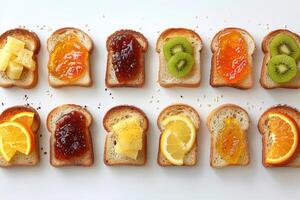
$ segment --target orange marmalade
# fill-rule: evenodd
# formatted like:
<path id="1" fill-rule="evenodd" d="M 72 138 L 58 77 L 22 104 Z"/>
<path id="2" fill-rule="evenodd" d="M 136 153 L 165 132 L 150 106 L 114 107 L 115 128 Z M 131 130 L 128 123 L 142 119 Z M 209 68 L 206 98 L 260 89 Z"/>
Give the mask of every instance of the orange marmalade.
<path id="1" fill-rule="evenodd" d="M 231 31 L 220 36 L 218 41 L 219 43 L 219 48 L 216 54 L 216 67 L 219 74 L 229 83 L 236 83 L 243 79 L 250 71 L 250 67 L 248 61 L 248 47 L 247 43 L 243 37 L 239 32 L 235 31 Z"/>
<path id="2" fill-rule="evenodd" d="M 83 76 L 86 70 L 88 64 L 89 54 L 88 50 L 83 45 L 78 37 L 74 34 L 68 34 L 60 41 L 56 45 L 54 49 L 51 53 L 48 67 L 51 74 L 57 78 L 62 80 L 71 82 L 76 80 Z"/>

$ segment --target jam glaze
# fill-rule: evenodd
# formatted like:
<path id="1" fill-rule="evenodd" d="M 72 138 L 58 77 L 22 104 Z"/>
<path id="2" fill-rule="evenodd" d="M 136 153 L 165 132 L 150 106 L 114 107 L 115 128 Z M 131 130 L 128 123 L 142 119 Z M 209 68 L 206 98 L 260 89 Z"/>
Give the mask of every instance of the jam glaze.
<path id="1" fill-rule="evenodd" d="M 248 47 L 247 43 L 241 33 L 232 30 L 224 34 L 219 37 L 219 47 L 216 56 L 216 67 L 219 74 L 229 83 L 233 84 L 238 82 L 244 79 L 246 75 L 250 73 L 250 67 L 248 57 L 249 59 L 248 51 Z"/>
<path id="2" fill-rule="evenodd" d="M 49 62 L 48 69 L 51 74 L 59 79 L 66 81 L 72 82 L 77 80 L 83 76 L 88 67 L 89 53 L 85 46 L 81 43 L 79 37 L 72 33 L 67 33 L 62 40 L 57 43 L 53 51 L 51 52 Z"/>
<path id="3" fill-rule="evenodd" d="M 143 56 L 143 49 L 142 47 L 134 36 L 129 32 L 117 32 L 113 37 L 111 40 L 110 47 L 111 48 L 113 52 L 112 57 L 112 62 L 113 68 L 115 72 L 116 77 L 120 83 L 126 83 L 130 81 L 135 79 L 140 72 L 141 72 L 143 63 L 141 63 L 141 56 Z"/>
<path id="4" fill-rule="evenodd" d="M 56 122 L 55 137 L 55 143 L 54 147 L 55 157 L 60 160 L 68 160 L 72 158 L 80 156 L 87 152 L 89 149 L 87 141 L 88 139 L 86 135 L 86 119 L 84 115 L 80 112 L 76 111 L 73 111 L 64 115 Z"/>

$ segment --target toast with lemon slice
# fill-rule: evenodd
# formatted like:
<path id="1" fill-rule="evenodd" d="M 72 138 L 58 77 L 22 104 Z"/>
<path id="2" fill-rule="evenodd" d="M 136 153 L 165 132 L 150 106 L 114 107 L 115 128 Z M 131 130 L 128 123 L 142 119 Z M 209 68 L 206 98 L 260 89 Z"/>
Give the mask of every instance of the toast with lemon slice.
<path id="1" fill-rule="evenodd" d="M 249 116 L 246 111 L 242 108 L 236 105 L 232 104 L 225 104 L 213 110 L 209 115 L 207 119 L 207 126 L 210 132 L 211 140 L 210 161 L 210 165 L 216 168 L 220 168 L 228 166 L 239 166 L 248 165 L 250 161 L 250 157 L 249 153 L 247 135 L 246 133 L 249 128 L 250 122 Z"/>
<path id="2" fill-rule="evenodd" d="M 36 110 L 31 107 L 27 106 L 14 106 L 3 111 L 0 116 L 0 167 L 23 166 L 31 166 L 36 165 L 39 161 L 40 157 L 39 148 L 39 137 L 37 133 L 40 126 L 40 119 L 39 115 Z M 15 148 L 10 147 L 13 143 Z"/>
<path id="3" fill-rule="evenodd" d="M 284 166 L 293 167 L 300 167 L 299 140 L 300 113 L 297 109 L 284 105 L 277 105 L 266 110 L 261 116 L 258 123 L 258 129 L 261 134 L 262 138 L 262 162 L 265 167 L 280 167 Z"/>
<path id="4" fill-rule="evenodd" d="M 40 41 L 38 37 L 34 32 L 24 29 L 17 28 L 17 29 L 8 30 L 0 36 L 0 87 L 13 87 L 13 86 L 27 89 L 32 88 L 37 84 L 38 78 L 38 65 L 37 56 L 39 52 L 40 48 Z"/>
<path id="5" fill-rule="evenodd" d="M 105 115 L 103 121 L 103 125 L 107 133 L 105 138 L 104 157 L 104 163 L 109 166 L 120 165 L 128 165 L 141 166 L 146 164 L 147 158 L 147 134 L 149 123 L 147 118 L 144 112 L 137 107 L 125 105 L 122 105 L 111 108 Z"/>
<path id="6" fill-rule="evenodd" d="M 169 166 L 194 166 L 197 162 L 197 133 L 199 129 L 200 123 L 200 118 L 196 110 L 190 106 L 183 104 L 175 104 L 170 106 L 169 106 L 162 110 L 157 120 L 157 124 L 161 132 L 159 141 L 159 145 L 157 161 L 159 165 L 164 167 Z"/>

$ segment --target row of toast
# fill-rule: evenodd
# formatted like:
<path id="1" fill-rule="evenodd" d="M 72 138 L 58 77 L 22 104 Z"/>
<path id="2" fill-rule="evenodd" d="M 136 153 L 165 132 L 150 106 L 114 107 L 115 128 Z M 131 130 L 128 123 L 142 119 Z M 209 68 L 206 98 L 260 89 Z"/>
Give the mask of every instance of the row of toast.
<path id="1" fill-rule="evenodd" d="M 204 45 L 199 35 L 192 30 L 183 28 L 169 28 L 161 33 L 156 43 L 156 50 L 159 55 L 159 65 L 158 82 L 163 87 L 199 87 L 201 78 L 201 51 Z M 53 87 L 76 86 L 88 87 L 92 85 L 92 79 L 89 59 L 93 48 L 93 43 L 88 34 L 78 29 L 69 27 L 57 30 L 47 39 L 47 49 L 49 53 L 48 70 L 48 82 Z M 255 49 L 255 42 L 252 36 L 245 30 L 238 28 L 227 28 L 218 32 L 214 37 L 211 43 L 211 49 L 212 53 L 210 83 L 214 87 L 221 87 L 225 86 L 243 89 L 250 89 L 253 85 L 253 56 Z M 107 56 L 107 62 L 105 80 L 106 87 L 142 87 L 145 82 L 145 57 L 148 47 L 148 41 L 144 35 L 132 30 L 119 30 L 109 36 L 106 42 Z M 4 32 L 0 37 L 0 87 L 7 87 L 17 86 L 23 88 L 32 88 L 37 84 L 38 76 L 38 55 L 40 48 L 40 41 L 36 33 L 23 29 L 15 29 Z M 300 36 L 288 30 L 279 29 L 271 32 L 263 39 L 262 46 L 264 57 L 261 72 L 260 83 L 265 88 L 300 88 L 299 56 L 300 52 Z"/>
<path id="2" fill-rule="evenodd" d="M 72 166 L 92 166 L 94 159 L 92 137 L 90 131 L 93 118 L 86 108 L 72 104 L 65 104 L 54 109 L 49 113 L 46 122 L 47 128 L 50 133 L 50 162 L 53 167 Z M 140 166 L 145 164 L 147 160 L 147 142 L 149 123 L 146 114 L 139 108 L 127 105 L 119 105 L 108 110 L 103 119 L 103 126 L 106 131 L 104 153 L 104 163 L 109 166 L 120 165 L 133 165 Z M 197 163 L 198 151 L 198 135 L 201 120 L 197 111 L 189 105 L 183 104 L 173 104 L 162 110 L 157 119 L 157 125 L 160 131 L 157 161 L 160 166 L 192 166 Z M 224 104 L 213 110 L 209 115 L 206 123 L 211 137 L 210 156 L 210 163 L 212 167 L 239 166 L 247 165 L 250 161 L 250 157 L 247 136 L 247 132 L 250 125 L 250 120 L 246 110 L 234 104 Z M 300 113 L 294 108 L 284 105 L 277 105 L 266 110 L 261 116 L 258 123 L 258 129 L 262 137 L 262 162 L 265 167 L 277 167 L 281 166 L 300 167 L 300 148 L 299 139 Z M 40 117 L 36 110 L 28 106 L 16 106 L 4 110 L 0 116 L 0 167 L 21 166 L 29 166 L 36 165 L 39 161 L 39 137 Z"/>

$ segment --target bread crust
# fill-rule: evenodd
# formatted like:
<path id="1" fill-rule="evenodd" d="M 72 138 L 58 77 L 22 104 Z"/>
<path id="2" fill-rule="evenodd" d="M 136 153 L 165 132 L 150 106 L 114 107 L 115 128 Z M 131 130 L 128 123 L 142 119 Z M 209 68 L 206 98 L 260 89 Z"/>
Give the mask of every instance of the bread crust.
<path id="1" fill-rule="evenodd" d="M 88 110 L 84 107 L 74 104 L 65 104 L 55 108 L 48 114 L 47 119 L 47 123 L 46 121 L 48 131 L 50 132 L 50 164 L 54 167 L 75 166 L 79 166 L 88 167 L 92 165 L 93 165 L 94 161 L 93 144 L 90 129 L 93 120 L 92 116 Z M 86 117 L 86 113 L 89 117 L 90 118 L 85 120 L 87 120 L 86 134 L 87 138 L 87 144 L 89 148 L 89 150 L 84 154 L 78 157 L 75 157 L 68 160 L 57 160 L 54 155 L 54 141 L 55 143 L 54 135 L 54 131 L 56 131 L 51 128 L 51 123 L 53 123 L 51 119 L 54 114 L 62 112 L 59 110 L 63 110 L 71 107 L 75 111 L 82 112 Z M 84 160 L 82 162 L 82 159 L 86 159 Z"/>
<path id="2" fill-rule="evenodd" d="M 260 83 L 263 88 L 268 89 L 281 88 L 292 89 L 296 89 L 300 88 L 300 81 L 297 81 L 297 83 L 291 84 L 290 82 L 281 84 L 277 83 L 276 82 L 274 86 L 272 86 L 268 84 L 266 79 L 268 75 L 267 74 L 267 64 L 270 59 L 271 54 L 270 56 L 269 45 L 271 40 L 277 35 L 281 33 L 284 33 L 290 35 L 288 36 L 292 36 L 297 42 L 299 46 L 300 44 L 300 36 L 297 34 L 291 31 L 284 29 L 278 29 L 271 32 L 263 38 L 262 45 L 261 47 L 264 54 L 264 56 L 261 70 Z M 297 65 L 299 65 L 299 61 L 298 60 Z"/>
<path id="3" fill-rule="evenodd" d="M 36 69 L 32 72 L 27 72 L 29 73 L 33 73 L 33 78 L 29 84 L 25 85 L 20 84 L 16 82 L 6 83 L 4 83 L 0 84 L 0 87 L 7 88 L 13 87 L 17 87 L 25 89 L 30 89 L 36 86 L 38 81 L 38 71 L 39 67 L 38 60 L 38 52 L 39 54 L 41 43 L 40 45 L 40 40 L 36 33 L 35 32 L 20 28 L 15 28 L 17 29 L 12 29 L 5 32 L 1 35 L 0 36 L 0 45 L 1 49 L 6 43 L 8 35 L 9 36 L 21 36 L 31 40 L 34 44 L 33 55 L 33 57 L 32 57 L 36 64 Z"/>
<path id="4" fill-rule="evenodd" d="M 103 119 L 103 126 L 107 132 L 105 138 L 104 157 L 103 159 L 105 164 L 105 165 L 110 166 L 142 166 L 146 164 L 147 160 L 147 138 L 149 126 L 149 122 L 147 117 L 145 113 L 140 109 L 134 106 L 128 105 L 121 105 L 113 107 L 107 111 Z M 138 164 L 129 161 L 127 162 L 116 161 L 112 163 L 108 160 L 106 159 L 107 155 L 108 147 L 107 149 L 108 143 L 107 133 L 111 131 L 107 122 L 108 122 L 109 118 L 110 118 L 116 113 L 122 112 L 122 111 L 126 109 L 127 110 L 128 109 L 132 111 L 132 112 L 136 112 L 140 114 L 143 118 L 145 121 L 145 125 L 143 133 L 143 150 L 142 148 L 143 156 L 143 162 Z"/>
<path id="5" fill-rule="evenodd" d="M 253 65 L 252 58 L 255 51 L 255 41 L 251 34 L 245 30 L 240 28 L 233 27 L 229 27 L 221 30 L 216 34 L 212 40 L 210 48 L 212 53 L 211 66 L 210 81 L 210 85 L 213 87 L 232 87 L 238 89 L 245 90 L 249 89 L 253 87 L 253 72 L 252 74 L 253 69 Z M 247 36 L 251 39 L 254 44 L 254 48 L 252 52 L 248 51 L 249 55 L 249 63 L 250 71 L 248 75 L 242 80 L 238 82 L 233 84 L 229 83 L 220 76 L 218 76 L 221 80 L 218 81 L 220 82 L 214 82 L 214 78 L 217 74 L 218 73 L 216 69 L 216 57 L 218 49 L 218 39 L 221 35 L 225 34 L 231 31 L 238 31 L 236 32 L 247 34 Z M 250 84 L 243 84 L 244 79 L 250 79 Z M 250 44 L 247 41 L 248 45 Z"/>
<path id="6" fill-rule="evenodd" d="M 148 49 L 148 41 L 146 37 L 141 33 L 133 30 L 126 29 L 122 29 L 115 32 L 108 37 L 106 42 L 107 56 L 107 61 L 106 70 L 105 81 L 106 87 L 110 88 L 117 87 L 134 87 L 139 88 L 144 86 L 145 82 L 145 55 Z M 140 73 L 142 81 L 140 82 L 137 81 L 138 77 L 138 75 L 136 80 L 125 83 L 110 83 L 110 71 L 112 66 L 112 62 L 111 64 L 113 54 L 110 45 L 112 40 L 115 36 L 120 34 L 129 34 L 134 36 L 140 44 L 142 48 L 143 52 L 141 57 L 141 61 L 142 65 L 141 67 L 142 69 Z M 142 45 L 140 41 L 140 39 L 143 43 Z"/>
<path id="7" fill-rule="evenodd" d="M 76 34 L 80 33 L 84 35 L 87 40 L 88 38 L 90 44 L 88 47 L 85 45 L 84 45 L 87 49 L 89 53 L 89 59 L 94 48 L 93 41 L 89 35 L 85 32 L 77 28 L 71 27 L 63 27 L 65 28 L 61 28 L 53 32 L 47 41 L 47 49 L 49 53 L 49 57 L 52 51 L 50 47 L 50 46 L 52 39 L 69 31 L 70 31 Z M 82 77 L 77 80 L 71 82 L 65 81 L 58 79 L 62 82 L 60 83 L 55 83 L 57 82 L 51 80 L 52 75 L 51 74 L 48 70 L 48 81 L 50 86 L 54 88 L 59 88 L 69 86 L 88 87 L 92 86 L 93 82 L 91 72 L 90 59 L 89 61 L 88 59 L 87 71 L 88 75 L 89 79 L 87 83 L 84 83 L 80 82 L 82 79 Z M 49 58 L 48 64 L 48 68 L 49 68 L 50 60 Z"/>
<path id="8" fill-rule="evenodd" d="M 32 132 L 34 133 L 35 137 L 35 146 L 32 151 L 34 151 L 30 154 L 35 153 L 36 155 L 36 159 L 32 161 L 32 163 L 27 162 L 19 163 L 14 163 L 6 162 L 5 165 L 0 165 L 0 167 L 9 168 L 9 167 L 24 166 L 34 166 L 38 164 L 40 159 L 39 137 L 38 132 L 38 131 L 40 127 L 40 117 L 37 111 L 33 108 L 29 106 L 25 106 L 19 105 L 18 106 L 14 106 L 6 109 L 3 111 L 2 112 L 0 116 L 0 122 L 4 122 L 5 121 L 9 118 L 18 113 L 23 112 L 33 112 L 34 114 L 34 119 L 32 127 Z M 26 155 L 22 155 L 22 157 L 26 157 Z"/>
<path id="9" fill-rule="evenodd" d="M 156 44 L 156 52 L 160 54 L 161 51 L 160 46 L 161 48 L 161 43 L 165 41 L 169 36 L 173 34 L 180 35 L 184 35 L 188 37 L 195 37 L 200 44 L 201 48 L 200 49 L 199 55 L 201 55 L 202 48 L 203 44 L 201 37 L 194 31 L 190 29 L 182 28 L 170 28 L 163 31 L 158 38 Z M 195 88 L 200 86 L 201 78 L 195 83 L 187 83 L 183 82 L 179 83 L 172 82 L 174 83 L 164 83 L 162 79 L 161 81 L 160 75 L 162 72 L 162 65 L 160 60 L 160 65 L 158 75 L 159 73 L 158 83 L 159 81 L 160 86 L 167 88 L 176 87 L 180 87 Z M 201 70 L 200 68 L 200 73 L 199 76 L 201 76 Z M 166 59 L 164 58 L 159 58 L 162 59 Z M 199 66 L 200 67 L 201 69 L 201 66 Z"/>

